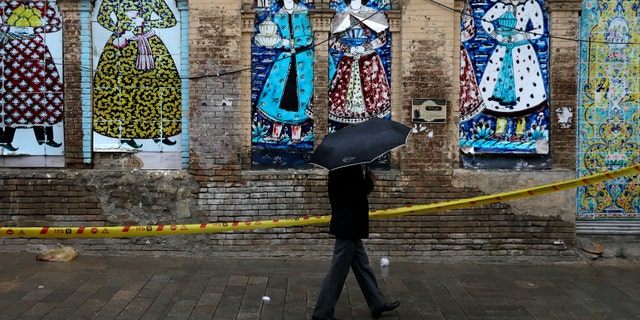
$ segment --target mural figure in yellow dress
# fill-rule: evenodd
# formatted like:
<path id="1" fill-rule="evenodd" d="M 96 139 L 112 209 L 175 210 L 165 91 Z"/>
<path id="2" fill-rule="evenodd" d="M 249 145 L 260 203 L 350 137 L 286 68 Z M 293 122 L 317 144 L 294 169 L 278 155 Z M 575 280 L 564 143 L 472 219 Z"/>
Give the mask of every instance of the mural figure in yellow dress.
<path id="1" fill-rule="evenodd" d="M 174 27 L 177 23 L 175 15 L 164 0 L 105 0 L 101 3 L 97 17 L 97 23 L 112 33 L 105 44 L 98 63 L 94 79 L 94 91 L 93 120 L 95 133 L 108 137 L 118 139 L 121 144 L 137 149 L 143 147 L 133 139 L 151 139 L 155 142 L 173 146 L 177 141 L 169 138 L 181 133 L 181 79 L 172 56 L 155 30 Z"/>

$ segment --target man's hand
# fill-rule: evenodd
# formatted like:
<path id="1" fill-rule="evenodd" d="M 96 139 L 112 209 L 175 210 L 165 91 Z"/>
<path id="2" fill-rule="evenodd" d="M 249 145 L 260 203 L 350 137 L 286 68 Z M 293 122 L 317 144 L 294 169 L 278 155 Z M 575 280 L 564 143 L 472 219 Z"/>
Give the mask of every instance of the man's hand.
<path id="1" fill-rule="evenodd" d="M 374 173 L 371 171 L 367 171 L 367 176 L 373 181 L 371 182 L 375 182 L 376 181 L 376 177 Z"/>

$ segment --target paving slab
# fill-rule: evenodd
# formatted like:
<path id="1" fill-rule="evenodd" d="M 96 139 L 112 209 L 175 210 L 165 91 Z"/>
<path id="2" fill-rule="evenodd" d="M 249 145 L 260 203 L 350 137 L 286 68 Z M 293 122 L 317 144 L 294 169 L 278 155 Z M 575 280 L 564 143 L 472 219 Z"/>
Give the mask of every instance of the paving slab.
<path id="1" fill-rule="evenodd" d="M 283 258 L 221 258 L 217 257 L 81 256 L 70 262 L 37 262 L 33 253 L 0 253 L 0 319 L 242 319 L 283 320 L 310 319 L 321 284 L 330 262 L 325 259 Z M 388 267 L 379 267 L 373 256 L 372 261 L 381 288 L 389 300 L 401 300 L 401 307 L 382 316 L 382 320 L 471 319 L 516 319 L 553 320 L 640 319 L 640 262 L 620 265 L 573 263 L 539 264 L 523 263 L 476 263 L 412 261 L 391 260 Z M 371 319 L 370 315 L 354 277 L 350 275 L 336 309 L 336 318 L 352 320 Z"/>

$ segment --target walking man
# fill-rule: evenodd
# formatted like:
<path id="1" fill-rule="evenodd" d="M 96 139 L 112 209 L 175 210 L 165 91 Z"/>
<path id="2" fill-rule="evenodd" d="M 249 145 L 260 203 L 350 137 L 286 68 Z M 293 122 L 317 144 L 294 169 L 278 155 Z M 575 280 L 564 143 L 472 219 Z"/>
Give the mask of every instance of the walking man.
<path id="1" fill-rule="evenodd" d="M 329 171 L 328 190 L 332 213 L 329 232 L 336 237 L 332 261 L 328 272 L 323 282 L 313 314 L 312 320 L 334 320 L 334 310 L 351 267 L 374 319 L 379 318 L 383 312 L 394 310 L 401 304 L 397 301 L 388 304 L 383 294 L 379 288 L 373 271 L 371 267 L 361 239 L 368 238 L 369 212 L 368 200 L 367 196 L 373 190 L 375 178 L 374 174 L 366 169 L 365 165 L 355 165 Z"/>

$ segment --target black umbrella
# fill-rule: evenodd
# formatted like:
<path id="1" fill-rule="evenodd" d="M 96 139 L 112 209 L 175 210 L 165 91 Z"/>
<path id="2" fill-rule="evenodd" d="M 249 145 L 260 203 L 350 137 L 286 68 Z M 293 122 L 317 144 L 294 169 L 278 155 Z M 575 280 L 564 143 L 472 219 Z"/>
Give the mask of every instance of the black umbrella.
<path id="1" fill-rule="evenodd" d="M 310 163 L 315 164 L 330 170 L 352 165 L 367 163 L 371 162 L 382 155 L 397 147 L 404 145 L 412 128 L 391 120 L 376 118 L 372 118 L 361 123 L 343 128 L 326 136 L 311 156 Z"/>

